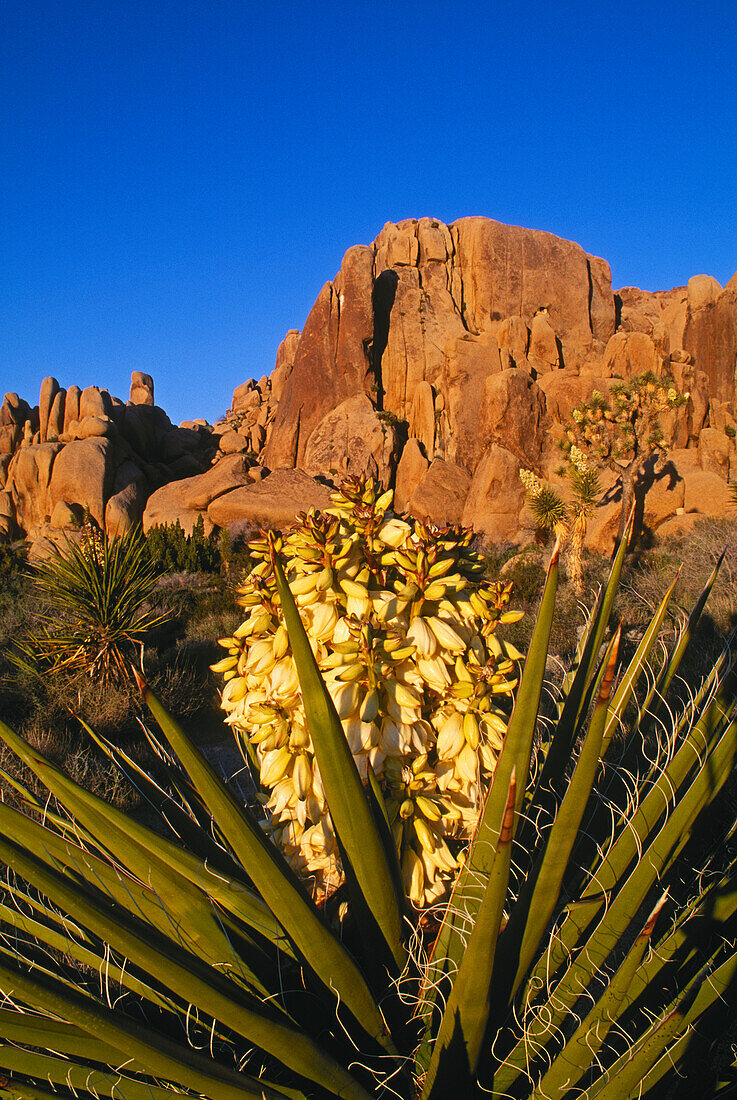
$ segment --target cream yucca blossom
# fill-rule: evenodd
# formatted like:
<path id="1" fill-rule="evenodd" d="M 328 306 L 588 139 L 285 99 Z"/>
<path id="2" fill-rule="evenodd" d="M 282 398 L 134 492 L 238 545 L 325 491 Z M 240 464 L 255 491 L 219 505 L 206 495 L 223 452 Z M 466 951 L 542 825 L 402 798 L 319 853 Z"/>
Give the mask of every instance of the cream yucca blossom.
<path id="1" fill-rule="evenodd" d="M 521 469 L 519 473 L 520 478 L 528 494 L 533 498 L 539 494 L 543 487 L 542 483 L 538 477 L 529 469 Z"/>
<path id="2" fill-rule="evenodd" d="M 305 513 L 277 545 L 299 612 L 361 777 L 367 783 L 372 771 L 383 792 L 409 898 L 420 908 L 443 898 L 474 824 L 504 739 L 518 652 L 495 635 L 496 627 L 508 613 L 511 584 L 486 581 L 481 557 L 470 549 L 471 532 L 458 528 L 439 529 L 391 514 L 392 491 L 382 493 L 375 483 L 352 479 L 333 495 L 333 506 L 322 513 Z M 329 895 L 342 881 L 340 857 L 325 802 L 276 587 L 267 539 L 250 544 L 257 564 L 238 593 L 248 616 L 231 638 L 219 640 L 228 656 L 211 667 L 227 679 L 221 703 L 242 750 L 259 774 L 269 826 L 295 868 L 310 876 L 317 897 Z"/>
<path id="3" fill-rule="evenodd" d="M 574 444 L 571 448 L 569 456 L 571 462 L 581 473 L 587 470 L 589 465 L 584 453 Z"/>

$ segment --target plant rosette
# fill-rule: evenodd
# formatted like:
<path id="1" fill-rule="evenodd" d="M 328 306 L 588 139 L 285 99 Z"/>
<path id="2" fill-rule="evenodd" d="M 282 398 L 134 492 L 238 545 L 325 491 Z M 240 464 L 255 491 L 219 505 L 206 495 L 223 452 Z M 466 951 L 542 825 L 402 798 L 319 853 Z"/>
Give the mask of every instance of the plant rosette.
<path id="1" fill-rule="evenodd" d="M 392 494 L 370 481 L 351 479 L 333 497 L 333 506 L 320 514 L 311 509 L 276 545 L 315 657 L 337 711 L 355 763 L 364 782 L 377 778 L 397 847 L 407 894 L 416 907 L 426 907 L 444 898 L 458 865 L 458 853 L 471 835 L 505 735 L 519 651 L 496 635 L 498 624 L 517 620 L 522 614 L 509 608 L 511 584 L 486 580 L 482 558 L 470 548 L 471 532 L 460 528 L 438 528 L 391 513 Z M 270 828 L 293 867 L 312 882 L 316 898 L 328 897 L 342 881 L 340 857 L 316 761 L 266 539 L 258 539 L 249 548 L 258 562 L 239 592 L 238 602 L 249 614 L 233 636 L 219 641 L 228 654 L 211 668 L 224 677 L 222 704 L 244 754 L 258 771 Z"/>

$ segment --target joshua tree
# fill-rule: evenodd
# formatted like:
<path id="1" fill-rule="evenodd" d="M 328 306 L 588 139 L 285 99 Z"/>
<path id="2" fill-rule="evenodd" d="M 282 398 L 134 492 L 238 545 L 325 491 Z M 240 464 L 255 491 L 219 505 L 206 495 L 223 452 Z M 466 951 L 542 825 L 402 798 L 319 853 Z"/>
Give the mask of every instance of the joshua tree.
<path id="1" fill-rule="evenodd" d="M 620 539 L 635 496 L 637 483 L 646 462 L 654 456 L 656 465 L 661 461 L 666 450 L 661 421 L 662 413 L 686 405 L 690 393 L 679 393 L 672 378 L 658 378 L 651 371 L 611 385 L 607 397 L 595 390 L 588 401 L 583 401 L 573 409 L 562 447 L 569 452 L 573 446 L 579 447 L 595 466 L 612 468 L 622 479 L 622 499 L 618 535 Z"/>

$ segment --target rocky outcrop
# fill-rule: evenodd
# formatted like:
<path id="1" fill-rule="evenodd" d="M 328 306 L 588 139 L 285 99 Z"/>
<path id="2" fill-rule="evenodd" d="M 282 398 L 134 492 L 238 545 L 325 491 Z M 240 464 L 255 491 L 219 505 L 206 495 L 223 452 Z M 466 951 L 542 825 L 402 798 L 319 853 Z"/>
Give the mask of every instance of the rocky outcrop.
<path id="1" fill-rule="evenodd" d="M 458 464 L 435 458 L 424 473 L 408 501 L 406 510 L 418 519 L 433 522 L 444 526 L 450 524 L 456 525 L 461 522 L 464 505 L 472 479 L 467 470 Z"/>
<path id="2" fill-rule="evenodd" d="M 370 476 L 395 489 L 395 505 L 433 522 L 468 524 L 489 540 L 522 541 L 531 535 L 519 473 L 522 465 L 554 480 L 560 463 L 559 441 L 574 405 L 616 382 L 647 371 L 672 378 L 689 403 L 662 423 L 676 478 L 666 484 L 656 479 L 647 497 L 644 520 L 656 532 L 678 517 L 728 508 L 727 480 L 737 478 L 735 371 L 737 356 L 737 275 L 723 288 L 711 276 L 695 275 L 685 287 L 653 293 L 630 287 L 614 292 L 607 262 L 554 235 L 472 216 L 446 226 L 430 217 L 386 224 L 372 244 L 348 249 L 336 278 L 323 286 L 301 332 L 290 329 L 279 347 L 273 373 L 239 384 L 223 422 L 189 421 L 176 428 L 154 401 L 153 378 L 135 371 L 127 404 L 97 387 L 61 387 L 55 378 L 44 379 L 35 409 L 11 392 L 0 408 L 0 537 L 35 536 L 83 508 L 111 530 L 173 522 L 249 530 L 290 523 L 297 511 L 328 500 L 329 485 L 349 474 Z M 607 550 L 617 513 L 617 487 L 613 474 L 607 497 L 590 524 L 593 544 Z"/>
<path id="3" fill-rule="evenodd" d="M 304 469 L 309 439 L 320 421 L 352 395 L 366 393 L 375 408 L 409 422 L 429 460 L 443 454 L 470 467 L 476 464 L 484 451 L 484 440 L 471 444 L 474 429 L 460 424 L 459 409 L 472 424 L 487 377 L 507 367 L 525 368 L 533 378 L 565 365 L 577 369 L 615 330 L 615 306 L 608 266 L 576 245 L 547 233 L 507 226 L 482 218 L 462 219 L 449 227 L 428 218 L 387 225 L 371 246 L 349 249 L 336 280 L 324 286 L 300 336 L 290 333 L 277 368 L 279 396 L 267 430 L 263 461 L 268 466 L 287 464 Z M 243 393 L 234 394 L 234 411 L 242 406 Z M 428 408 L 429 386 L 434 407 Z"/>
<path id="4" fill-rule="evenodd" d="M 312 507 L 321 508 L 328 507 L 330 500 L 330 490 L 301 471 L 283 467 L 275 471 L 257 483 L 235 489 L 218 497 L 208 506 L 208 516 L 215 526 L 249 534 L 263 528 L 275 528 L 282 529 L 293 522 L 297 514 Z"/>
<path id="5" fill-rule="evenodd" d="M 337 278 L 323 287 L 301 334 L 291 329 L 280 348 L 272 377 L 237 389 L 232 414 L 263 423 L 264 446 L 253 453 L 264 465 L 286 465 L 338 481 L 345 471 L 368 472 L 395 488 L 396 505 L 443 523 L 457 516 L 489 538 L 517 541 L 530 535 L 518 473 L 523 464 L 552 479 L 561 460 L 557 444 L 573 406 L 616 381 L 649 371 L 672 377 L 680 390 L 691 394 L 686 408 L 662 419 L 668 446 L 688 450 L 697 468 L 727 479 L 734 466 L 737 276 L 723 290 L 714 278 L 697 275 L 686 286 L 652 294 L 630 287 L 614 293 L 608 263 L 549 233 L 507 226 L 482 218 L 464 218 L 450 226 L 425 218 L 386 225 L 371 246 L 349 249 Z M 655 528 L 686 507 L 679 493 L 654 486 L 645 519 Z M 376 426 L 369 407 L 395 427 L 393 452 L 379 462 L 368 425 Z M 690 499 L 690 504 L 708 512 L 710 501 Z M 356 431 L 358 408 L 367 430 Z"/>
<path id="6" fill-rule="evenodd" d="M 42 547 L 57 537 L 59 531 L 77 523 L 87 515 L 101 528 L 121 532 L 140 522 L 151 491 L 187 474 L 198 474 L 207 469 L 215 449 L 211 429 L 202 425 L 191 428 L 174 428 L 163 410 L 153 405 L 153 382 L 150 376 L 135 372 L 132 379 L 131 398 L 127 405 L 97 386 L 61 388 L 56 378 L 45 378 L 41 384 L 38 405 L 33 409 L 14 393 L 7 394 L 0 408 L 0 480 L 4 494 L 0 516 L 0 538 L 23 536 Z"/>
<path id="7" fill-rule="evenodd" d="M 312 431 L 306 445 L 304 457 L 304 471 L 313 477 L 322 476 L 339 481 L 347 476 L 356 475 L 376 478 L 384 484 L 389 484 L 397 458 L 397 438 L 393 424 L 377 414 L 366 394 L 357 394 L 343 402 L 325 415 Z"/>

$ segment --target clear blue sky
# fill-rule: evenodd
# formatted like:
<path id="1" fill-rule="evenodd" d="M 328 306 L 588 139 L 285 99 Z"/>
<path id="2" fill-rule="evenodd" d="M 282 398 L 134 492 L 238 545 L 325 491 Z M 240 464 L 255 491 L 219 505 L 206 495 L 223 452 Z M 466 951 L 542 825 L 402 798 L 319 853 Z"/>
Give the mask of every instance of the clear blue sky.
<path id="1" fill-rule="evenodd" d="M 348 246 L 371 241 L 386 221 L 430 214 L 447 222 L 472 213 L 554 232 L 609 260 L 615 284 L 664 290 L 704 271 L 726 283 L 737 267 L 737 5 L 734 1 L 606 2 L 375 3 L 290 0 L 4 0 L 0 6 L 0 393 L 14 389 L 34 403 L 41 378 L 53 373 L 64 386 L 97 384 L 126 399 L 132 369 L 153 373 L 158 401 L 174 420 L 223 414 L 235 385 L 272 370 L 277 345 L 288 327 L 300 328 L 324 280 L 333 277 Z"/>

